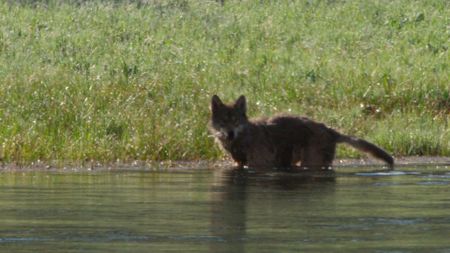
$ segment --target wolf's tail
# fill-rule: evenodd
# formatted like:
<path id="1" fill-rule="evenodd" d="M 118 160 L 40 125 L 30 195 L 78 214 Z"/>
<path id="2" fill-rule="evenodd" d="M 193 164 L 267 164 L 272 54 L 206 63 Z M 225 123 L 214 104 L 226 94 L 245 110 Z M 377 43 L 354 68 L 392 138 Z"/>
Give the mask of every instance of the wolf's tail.
<path id="1" fill-rule="evenodd" d="M 393 169 L 394 165 L 394 160 L 392 156 L 390 155 L 385 151 L 379 147 L 365 140 L 351 136 L 344 135 L 340 133 L 337 139 L 337 143 L 346 143 L 359 150 L 370 154 L 376 158 L 380 159 L 384 161 L 388 164 L 391 169 Z"/>

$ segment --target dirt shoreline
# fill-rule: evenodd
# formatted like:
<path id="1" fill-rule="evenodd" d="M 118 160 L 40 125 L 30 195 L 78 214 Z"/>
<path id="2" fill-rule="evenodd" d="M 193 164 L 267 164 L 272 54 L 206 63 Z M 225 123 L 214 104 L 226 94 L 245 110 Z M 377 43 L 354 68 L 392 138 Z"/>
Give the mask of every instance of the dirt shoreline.
<path id="1" fill-rule="evenodd" d="M 395 158 L 395 166 L 409 166 L 413 165 L 417 166 L 424 165 L 433 165 L 446 166 L 450 165 L 450 157 L 446 157 L 424 156 L 412 156 L 408 157 L 401 157 Z M 384 165 L 380 161 L 367 158 L 361 159 L 336 159 L 333 164 L 336 166 L 363 166 Z"/>
<path id="2" fill-rule="evenodd" d="M 148 171 L 159 170 L 179 170 L 217 168 L 232 167 L 233 163 L 229 160 L 215 160 L 213 161 L 205 160 L 199 161 L 143 161 L 123 162 L 119 161 L 111 163 L 90 162 L 76 163 L 70 162 L 66 163 L 60 162 L 47 163 L 41 162 L 37 162 L 28 164 L 6 163 L 0 164 L 0 172 L 17 171 L 21 172 L 36 171 L 45 171 L 68 172 L 111 171 L 144 170 Z M 416 156 L 410 157 L 400 157 L 395 159 L 395 167 L 416 166 L 425 166 L 429 165 L 442 166 L 450 166 L 450 157 Z M 368 158 L 360 159 L 334 159 L 333 167 L 337 168 L 350 167 L 366 167 L 379 166 L 383 168 L 384 164 L 376 160 Z"/>

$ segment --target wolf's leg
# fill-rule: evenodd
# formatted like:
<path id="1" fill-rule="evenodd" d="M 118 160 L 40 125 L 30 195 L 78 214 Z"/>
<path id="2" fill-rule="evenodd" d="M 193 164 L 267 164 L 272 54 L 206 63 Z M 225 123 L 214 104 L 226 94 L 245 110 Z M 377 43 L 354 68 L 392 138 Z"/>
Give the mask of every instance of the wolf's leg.
<path id="1" fill-rule="evenodd" d="M 245 165 L 244 163 L 236 161 L 234 161 L 233 167 L 236 169 L 243 169 Z"/>
<path id="2" fill-rule="evenodd" d="M 329 168 L 332 164 L 333 158 L 334 160 L 335 149 L 335 145 L 329 145 L 324 147 L 322 146 L 311 146 L 307 148 L 305 148 L 302 157 L 301 167 L 307 168 L 310 169 L 318 169 Z"/>
<path id="3" fill-rule="evenodd" d="M 304 159 L 302 158 L 304 155 L 304 148 L 300 146 L 295 146 L 292 152 L 292 157 L 291 164 L 292 166 L 296 166 L 300 165 L 300 162 Z"/>

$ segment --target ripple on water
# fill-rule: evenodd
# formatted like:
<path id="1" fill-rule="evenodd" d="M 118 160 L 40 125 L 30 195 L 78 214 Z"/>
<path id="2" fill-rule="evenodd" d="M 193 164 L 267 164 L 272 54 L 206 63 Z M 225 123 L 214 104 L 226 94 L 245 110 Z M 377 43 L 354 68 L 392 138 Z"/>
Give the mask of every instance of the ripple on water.
<path id="1" fill-rule="evenodd" d="M 361 222 L 365 222 L 373 224 L 382 225 L 414 225 L 427 222 L 426 221 L 426 220 L 422 218 L 386 218 L 371 217 L 367 218 L 363 218 L 357 219 Z"/>
<path id="2" fill-rule="evenodd" d="M 422 181 L 417 183 L 419 185 L 447 185 L 450 183 L 447 181 Z"/>
<path id="3" fill-rule="evenodd" d="M 393 186 L 400 185 L 400 183 L 392 182 L 377 182 L 373 184 L 374 186 L 381 187 Z"/>
<path id="4" fill-rule="evenodd" d="M 356 173 L 356 175 L 361 176 L 366 176 L 370 177 L 375 176 L 392 176 L 411 175 L 418 175 L 422 174 L 420 172 L 408 171 L 385 171 L 381 172 L 366 172 Z"/>
<path id="5" fill-rule="evenodd" d="M 52 239 L 47 238 L 29 237 L 3 237 L 5 238 L 0 238 L 0 243 L 10 243 L 27 242 L 44 241 L 48 241 Z"/>
<path id="6" fill-rule="evenodd" d="M 435 178 L 450 179 L 450 173 L 446 173 L 444 174 L 432 174 L 424 176 L 424 178 Z"/>

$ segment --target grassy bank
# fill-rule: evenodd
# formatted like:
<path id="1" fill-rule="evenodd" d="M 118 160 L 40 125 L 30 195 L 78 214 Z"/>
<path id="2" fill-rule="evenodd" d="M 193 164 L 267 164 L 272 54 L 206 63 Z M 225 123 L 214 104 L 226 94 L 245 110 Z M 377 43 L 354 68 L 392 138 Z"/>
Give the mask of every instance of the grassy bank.
<path id="1" fill-rule="evenodd" d="M 418 1 L 401 0 L 319 1 L 226 1 L 223 7 L 213 1 L 155 0 L 148 3 L 114 3 L 106 1 L 87 4 L 27 1 L 35 4 L 0 3 L 0 157 L 5 162 L 43 160 L 76 161 L 93 159 L 103 161 L 127 160 L 212 159 L 221 156 L 207 132 L 209 96 L 216 93 L 228 101 L 246 93 L 249 103 L 250 116 L 267 115 L 284 111 L 305 115 L 327 123 L 349 134 L 365 137 L 397 155 L 450 155 L 450 54 L 450 3 L 442 0 Z M 340 148 L 340 156 L 355 156 L 350 149 Z"/>

